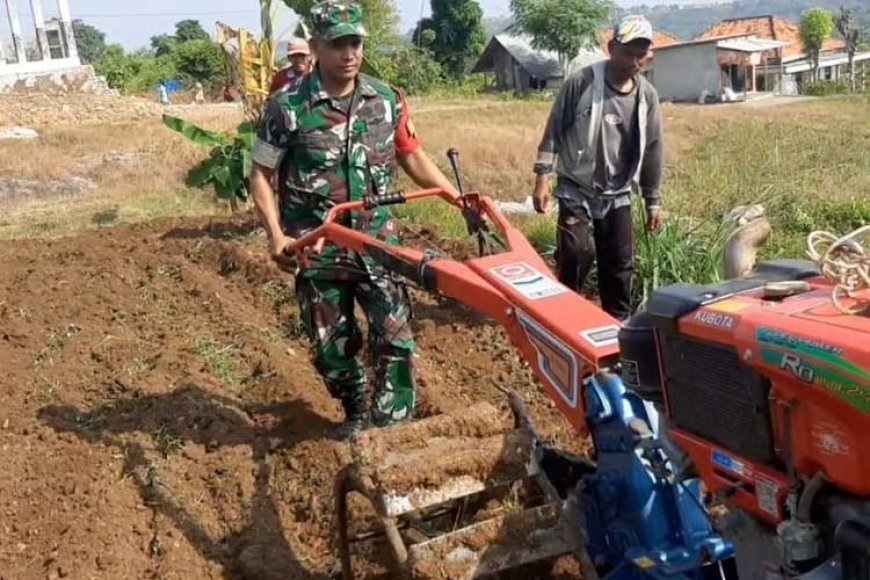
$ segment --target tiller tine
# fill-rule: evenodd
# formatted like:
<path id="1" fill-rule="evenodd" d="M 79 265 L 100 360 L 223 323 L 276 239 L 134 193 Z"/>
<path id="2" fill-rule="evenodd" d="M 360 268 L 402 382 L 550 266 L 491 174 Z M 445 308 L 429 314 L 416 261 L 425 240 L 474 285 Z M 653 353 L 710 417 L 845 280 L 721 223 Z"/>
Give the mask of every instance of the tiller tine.
<path id="1" fill-rule="evenodd" d="M 357 434 L 351 444 L 354 461 L 338 474 L 336 500 L 343 578 L 354 578 L 351 563 L 351 544 L 363 540 L 349 537 L 348 494 L 358 492 L 370 502 L 379 519 L 379 535 L 385 536 L 390 544 L 396 575 L 407 578 L 442 578 L 471 579 L 567 554 L 580 555 L 581 565 L 585 556 L 583 532 L 542 472 L 536 458 L 533 430 L 506 427 L 496 407 L 482 402 L 467 409 L 385 429 L 375 429 Z"/>

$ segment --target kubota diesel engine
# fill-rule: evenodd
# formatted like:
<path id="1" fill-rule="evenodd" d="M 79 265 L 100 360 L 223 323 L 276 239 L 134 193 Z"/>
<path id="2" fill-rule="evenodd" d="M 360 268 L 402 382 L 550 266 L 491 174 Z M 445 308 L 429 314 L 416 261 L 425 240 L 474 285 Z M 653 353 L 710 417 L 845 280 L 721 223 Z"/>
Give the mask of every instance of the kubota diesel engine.
<path id="1" fill-rule="evenodd" d="M 710 286 L 676 285 L 661 289 L 652 296 L 647 311 L 632 318 L 620 333 L 622 374 L 627 386 L 659 405 L 669 424 L 671 439 L 685 452 L 683 476 L 700 475 L 709 492 L 731 506 L 731 514 L 722 523 L 726 535 L 735 545 L 742 578 L 767 578 L 763 561 L 782 562 L 791 575 L 818 571 L 811 578 L 870 578 L 870 463 L 864 455 L 870 447 L 870 317 L 843 315 L 831 302 L 831 285 L 810 261 L 778 261 L 759 264 L 751 276 Z M 735 507 L 753 518 L 735 516 Z M 832 559 L 840 551 L 841 562 Z"/>

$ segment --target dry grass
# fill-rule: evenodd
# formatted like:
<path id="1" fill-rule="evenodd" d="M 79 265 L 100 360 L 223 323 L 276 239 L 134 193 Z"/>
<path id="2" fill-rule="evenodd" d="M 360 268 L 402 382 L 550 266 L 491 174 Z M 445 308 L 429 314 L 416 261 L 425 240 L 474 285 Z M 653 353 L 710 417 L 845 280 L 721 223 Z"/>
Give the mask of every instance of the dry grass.
<path id="1" fill-rule="evenodd" d="M 865 195 L 870 189 L 870 111 L 866 100 L 828 100 L 784 105 L 664 106 L 668 171 L 665 194 L 668 205 L 685 213 L 712 215 L 728 204 L 757 199 L 775 183 L 795 191 L 811 186 L 816 196 L 827 196 L 847 190 Z M 94 187 L 75 196 L 5 201 L 0 187 L 0 238 L 65 235 L 82 229 L 175 215 L 224 214 L 227 207 L 214 201 L 210 191 L 189 191 L 182 185 L 186 171 L 205 156 L 207 150 L 164 128 L 157 115 L 126 123 L 100 126 L 50 126 L 42 130 L 40 139 L 30 142 L 0 142 L 0 181 L 12 178 L 42 181 L 84 178 Z M 523 199 L 532 187 L 531 167 L 550 104 L 543 102 L 501 101 L 496 99 L 450 100 L 412 99 L 411 110 L 426 150 L 446 172 L 450 169 L 445 153 L 452 146 L 459 150 L 467 187 L 499 199 Z M 212 129 L 230 129 L 241 119 L 241 110 L 219 106 L 174 108 L 171 112 Z M 439 219 L 424 212 L 416 219 Z"/>
<path id="2" fill-rule="evenodd" d="M 42 128 L 38 140 L 0 142 L 0 180 L 15 179 L 39 182 L 53 182 L 83 179 L 93 187 L 75 195 L 55 196 L 48 193 L 27 199 L 4 200 L 0 193 L 0 238 L 66 235 L 82 229 L 100 227 L 116 223 L 137 222 L 168 216 L 200 215 L 227 211 L 224 205 L 216 202 L 209 192 L 189 191 L 182 185 L 187 170 L 203 158 L 205 150 L 167 129 L 157 116 L 127 123 L 110 125 L 54 126 Z M 238 110 L 221 107 L 195 109 L 181 108 L 170 111 L 212 128 L 222 130 L 231 128 L 241 118 Z"/>
<path id="3" fill-rule="evenodd" d="M 549 104 L 532 102 L 504 102 L 486 100 L 442 103 L 422 103 L 412 107 L 411 111 L 426 150 L 445 171 L 450 167 L 445 152 L 452 147 L 460 151 L 460 161 L 467 187 L 498 199 L 521 199 L 529 194 L 531 186 L 531 169 L 535 159 L 535 154 L 549 110 Z"/>

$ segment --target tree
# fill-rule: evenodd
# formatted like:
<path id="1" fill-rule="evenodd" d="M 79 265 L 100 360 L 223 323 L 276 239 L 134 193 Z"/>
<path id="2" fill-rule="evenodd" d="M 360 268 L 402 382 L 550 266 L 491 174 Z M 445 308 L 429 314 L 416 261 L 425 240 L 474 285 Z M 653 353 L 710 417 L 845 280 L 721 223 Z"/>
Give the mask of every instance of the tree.
<path id="1" fill-rule="evenodd" d="M 138 94 L 153 91 L 160 81 L 177 77 L 178 73 L 174 61 L 169 57 L 156 57 L 148 50 L 141 50 L 127 54 L 121 45 L 114 44 L 106 47 L 101 59 L 95 65 L 95 69 L 98 74 L 105 77 L 109 85 L 126 93 Z"/>
<path id="2" fill-rule="evenodd" d="M 363 11 L 363 20 L 368 36 L 366 43 L 368 47 L 375 49 L 396 42 L 398 35 L 398 24 L 399 20 L 394 0 L 357 0 Z M 284 0 L 285 4 L 299 16 L 307 21 L 310 11 L 317 0 Z"/>
<path id="3" fill-rule="evenodd" d="M 398 28 L 399 18 L 394 0 L 358 0 L 363 10 L 363 20 L 368 36 L 367 44 L 374 48 L 380 48 L 394 44 L 399 38 Z"/>
<path id="4" fill-rule="evenodd" d="M 860 32 L 854 23 L 852 10 L 841 6 L 839 14 L 837 16 L 835 24 L 838 31 L 846 43 L 848 59 L 848 70 L 850 91 L 854 92 L 856 88 L 856 83 L 854 61 L 856 51 L 860 36 Z"/>
<path id="5" fill-rule="evenodd" d="M 151 47 L 157 57 L 171 55 L 178 43 L 176 37 L 168 34 L 162 34 L 151 37 Z"/>
<path id="6" fill-rule="evenodd" d="M 531 37 L 533 47 L 539 50 L 547 50 L 557 53 L 564 72 L 571 60 L 584 48 L 597 44 L 598 33 L 611 14 L 612 4 L 606 0 L 511 0 L 510 4 L 515 20 L 514 29 Z"/>
<path id="7" fill-rule="evenodd" d="M 440 65 L 434 60 L 429 52 L 406 43 L 392 51 L 378 63 L 379 69 L 383 79 L 391 84 L 402 88 L 406 94 L 418 94 L 426 91 L 442 80 L 442 71 Z"/>
<path id="8" fill-rule="evenodd" d="M 200 82 L 206 85 L 219 85 L 225 78 L 225 69 L 223 53 L 218 45 L 209 40 L 194 40 L 183 43 L 179 43 L 173 53 L 173 59 L 176 69 L 190 80 Z"/>
<path id="9" fill-rule="evenodd" d="M 483 49 L 485 41 L 485 33 L 482 22 L 483 12 L 476 0 L 431 0 L 431 8 L 432 16 L 419 22 L 414 34 L 414 42 L 421 48 L 431 51 L 436 61 L 441 64 L 446 73 L 455 78 L 459 78 L 466 73 L 469 61 L 479 55 Z"/>
<path id="10" fill-rule="evenodd" d="M 179 43 L 201 40 L 211 41 L 211 37 L 205 29 L 201 25 L 198 20 L 186 19 L 176 23 L 175 28 L 176 29 L 175 38 Z"/>
<path id="11" fill-rule="evenodd" d="M 81 19 L 77 19 L 72 22 L 74 37 L 79 54 L 84 63 L 89 64 L 95 64 L 100 60 L 106 48 L 105 40 L 106 36 L 103 32 L 91 25 L 84 23 Z"/>
<path id="12" fill-rule="evenodd" d="M 133 67 L 123 48 L 120 44 L 113 44 L 106 47 L 100 59 L 95 67 L 96 72 L 100 75 L 106 78 L 107 83 L 114 88 L 123 88 L 135 74 Z"/>
<path id="13" fill-rule="evenodd" d="M 821 7 L 808 9 L 802 16 L 800 26 L 800 37 L 803 48 L 811 60 L 812 66 L 812 77 L 814 81 L 818 80 L 819 56 L 824 42 L 829 39 L 834 29 L 834 19 L 831 12 Z"/>

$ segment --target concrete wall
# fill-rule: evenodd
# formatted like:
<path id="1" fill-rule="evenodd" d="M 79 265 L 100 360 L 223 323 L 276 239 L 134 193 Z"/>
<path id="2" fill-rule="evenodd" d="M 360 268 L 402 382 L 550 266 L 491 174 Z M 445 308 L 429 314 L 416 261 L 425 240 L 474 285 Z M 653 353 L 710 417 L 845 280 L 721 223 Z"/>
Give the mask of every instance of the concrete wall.
<path id="1" fill-rule="evenodd" d="M 21 72 L 16 69 L 25 65 L 0 67 L 0 93 L 31 94 L 37 93 L 44 94 L 62 94 L 75 93 L 98 94 L 116 94 L 117 92 L 107 86 L 105 79 L 96 75 L 92 66 L 76 66 L 60 67 L 50 72 L 37 73 L 33 72 Z M 44 61 L 57 65 L 63 62 L 58 60 Z"/>
<path id="2" fill-rule="evenodd" d="M 721 78 L 717 54 L 717 47 L 715 43 L 706 43 L 665 49 L 656 51 L 652 79 L 662 101 L 688 101 L 697 102 L 705 90 L 710 96 L 719 97 Z"/>

